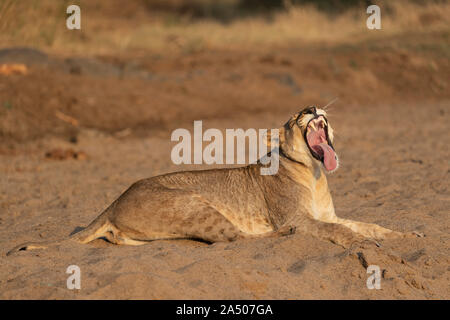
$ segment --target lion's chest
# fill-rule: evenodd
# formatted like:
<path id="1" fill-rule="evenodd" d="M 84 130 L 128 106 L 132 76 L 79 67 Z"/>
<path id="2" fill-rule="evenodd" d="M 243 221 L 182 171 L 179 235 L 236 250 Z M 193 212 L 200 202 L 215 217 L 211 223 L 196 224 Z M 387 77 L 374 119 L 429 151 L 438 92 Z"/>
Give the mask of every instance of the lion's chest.
<path id="1" fill-rule="evenodd" d="M 331 195 L 328 186 L 325 176 L 323 179 L 318 180 L 315 186 L 313 194 L 313 207 L 312 214 L 314 218 L 321 221 L 330 222 L 334 221 L 336 218 L 334 207 Z"/>

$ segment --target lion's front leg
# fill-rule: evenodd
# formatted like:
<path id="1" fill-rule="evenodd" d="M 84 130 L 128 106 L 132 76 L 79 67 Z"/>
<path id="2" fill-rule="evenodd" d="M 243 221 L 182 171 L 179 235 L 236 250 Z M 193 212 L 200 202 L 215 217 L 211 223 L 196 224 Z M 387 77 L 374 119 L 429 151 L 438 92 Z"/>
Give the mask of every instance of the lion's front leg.
<path id="1" fill-rule="evenodd" d="M 345 219 L 338 218 L 337 223 L 345 226 L 349 228 L 353 231 L 365 237 L 376 239 L 389 239 L 402 238 L 423 237 L 424 235 L 418 232 L 414 232 L 404 233 L 388 229 L 375 224 L 367 223 Z"/>
<path id="2" fill-rule="evenodd" d="M 346 248 L 350 248 L 353 244 L 371 242 L 378 247 L 380 245 L 374 240 L 355 232 L 346 226 L 337 223 L 325 222 L 306 216 L 299 216 L 279 228 L 276 232 L 281 235 L 291 234 L 295 232 L 310 234 L 315 237 L 323 240 L 327 240 Z"/>

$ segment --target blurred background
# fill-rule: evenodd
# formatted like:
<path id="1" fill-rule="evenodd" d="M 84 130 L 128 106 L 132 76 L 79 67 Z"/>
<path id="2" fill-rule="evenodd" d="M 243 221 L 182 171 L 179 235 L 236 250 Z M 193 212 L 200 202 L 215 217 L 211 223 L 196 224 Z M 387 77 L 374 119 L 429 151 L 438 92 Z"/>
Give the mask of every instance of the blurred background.
<path id="1" fill-rule="evenodd" d="M 450 198 L 449 194 L 450 168 L 450 89 L 450 5 L 448 1 L 402 0 L 389 1 L 333 0 L 0 0 L 0 256 L 24 241 L 63 238 L 90 222 L 136 180 L 184 169 L 210 169 L 209 165 L 175 165 L 171 160 L 171 132 L 179 127 L 193 131 L 193 120 L 203 120 L 203 128 L 276 128 L 282 126 L 294 113 L 309 105 L 328 106 L 328 119 L 336 132 L 334 144 L 340 160 L 340 170 L 327 177 L 338 217 L 378 224 L 397 231 L 418 231 L 427 234 L 426 238 L 385 241 L 381 250 L 364 250 L 368 264 L 383 266 L 382 290 L 366 290 L 367 273 L 359 254 L 344 254 L 338 246 L 300 234 L 288 237 L 212 246 L 193 241 L 156 241 L 140 247 L 117 248 L 103 240 L 87 245 L 77 245 L 21 254 L 0 260 L 0 299 L 86 299 L 146 298 L 155 299 L 449 299 Z M 83 267 L 83 291 L 66 290 L 66 267 L 74 263 Z M 67 7 L 76 3 L 81 9 L 81 30 L 66 29 Z M 366 8 L 373 3 L 381 7 L 381 30 L 368 30 Z"/>
<path id="2" fill-rule="evenodd" d="M 38 138 L 48 134 L 74 137 L 81 126 L 111 133 L 121 132 L 125 135 L 157 133 L 189 124 L 195 119 L 237 119 L 259 113 L 282 113 L 284 117 L 308 104 L 324 105 L 338 97 L 339 105 L 377 105 L 389 103 L 436 99 L 440 101 L 448 99 L 450 6 L 446 0 L 375 1 L 355 0 L 134 0 L 126 1 L 0 0 L 0 64 L 25 64 L 27 72 L 6 70 L 0 80 L 0 139 L 5 143 Z M 66 9 L 72 3 L 81 7 L 81 30 L 67 30 L 66 25 Z M 381 30 L 368 30 L 366 7 L 375 3 L 381 7 Z"/>

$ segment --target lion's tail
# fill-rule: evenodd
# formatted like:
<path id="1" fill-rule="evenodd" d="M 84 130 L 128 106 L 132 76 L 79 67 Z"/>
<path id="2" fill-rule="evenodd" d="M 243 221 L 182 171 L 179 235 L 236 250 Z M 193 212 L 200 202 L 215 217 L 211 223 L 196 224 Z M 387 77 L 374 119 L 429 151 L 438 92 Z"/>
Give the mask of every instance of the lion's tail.
<path id="1" fill-rule="evenodd" d="M 27 242 L 16 246 L 7 252 L 6 255 L 8 256 L 15 253 L 19 251 L 27 250 L 40 249 L 44 249 L 51 245 L 56 244 L 60 244 L 67 241 L 75 241 L 81 243 L 87 243 L 96 239 L 104 236 L 106 232 L 111 231 L 111 224 L 108 219 L 108 215 L 109 211 L 113 209 L 114 203 L 109 207 L 83 230 L 68 237 L 63 239 L 54 241 L 32 242 Z"/>

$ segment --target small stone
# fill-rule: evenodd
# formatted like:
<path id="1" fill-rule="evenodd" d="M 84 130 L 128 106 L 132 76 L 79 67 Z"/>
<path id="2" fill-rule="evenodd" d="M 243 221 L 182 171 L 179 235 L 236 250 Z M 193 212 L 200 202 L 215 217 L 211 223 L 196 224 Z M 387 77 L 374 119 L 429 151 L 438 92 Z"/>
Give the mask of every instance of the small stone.
<path id="1" fill-rule="evenodd" d="M 421 289 L 422 287 L 422 286 L 416 279 L 412 279 L 411 281 L 411 285 L 417 289 Z"/>

